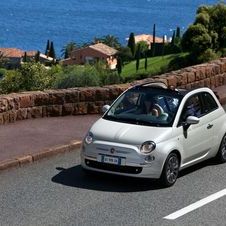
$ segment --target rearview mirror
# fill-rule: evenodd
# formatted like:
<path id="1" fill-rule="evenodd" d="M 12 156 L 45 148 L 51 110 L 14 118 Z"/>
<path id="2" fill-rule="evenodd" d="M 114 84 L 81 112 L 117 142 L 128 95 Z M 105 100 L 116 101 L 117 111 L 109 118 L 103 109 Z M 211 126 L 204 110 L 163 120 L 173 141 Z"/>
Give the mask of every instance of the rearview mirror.
<path id="1" fill-rule="evenodd" d="M 104 113 L 109 110 L 110 106 L 108 105 L 104 105 L 102 108 L 102 112 Z"/>

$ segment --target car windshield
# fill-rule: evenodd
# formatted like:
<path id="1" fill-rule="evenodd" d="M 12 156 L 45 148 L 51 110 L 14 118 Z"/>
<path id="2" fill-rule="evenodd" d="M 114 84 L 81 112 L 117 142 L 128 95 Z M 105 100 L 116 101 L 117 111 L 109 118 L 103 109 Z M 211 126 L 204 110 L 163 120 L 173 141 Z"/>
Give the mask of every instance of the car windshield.
<path id="1" fill-rule="evenodd" d="M 160 126 L 167 127 L 172 126 L 174 119 L 180 103 L 183 96 L 176 91 L 167 89 L 142 86 L 138 86 L 128 90 L 117 99 L 106 113 L 103 118 L 109 120 L 133 124 L 152 126 Z"/>

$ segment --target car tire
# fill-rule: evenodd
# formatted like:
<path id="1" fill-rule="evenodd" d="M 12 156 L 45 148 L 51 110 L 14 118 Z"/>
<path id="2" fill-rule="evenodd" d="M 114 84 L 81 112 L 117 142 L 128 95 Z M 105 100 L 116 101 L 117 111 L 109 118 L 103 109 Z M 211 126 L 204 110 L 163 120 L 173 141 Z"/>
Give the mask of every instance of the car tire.
<path id="1" fill-rule="evenodd" d="M 169 187 L 173 185 L 176 181 L 178 177 L 179 171 L 179 159 L 177 154 L 175 153 L 170 153 L 167 158 L 164 165 L 160 180 L 161 184 L 165 187 Z"/>
<path id="2" fill-rule="evenodd" d="M 225 163 L 226 161 L 226 133 L 222 139 L 218 152 L 216 156 L 219 163 Z"/>

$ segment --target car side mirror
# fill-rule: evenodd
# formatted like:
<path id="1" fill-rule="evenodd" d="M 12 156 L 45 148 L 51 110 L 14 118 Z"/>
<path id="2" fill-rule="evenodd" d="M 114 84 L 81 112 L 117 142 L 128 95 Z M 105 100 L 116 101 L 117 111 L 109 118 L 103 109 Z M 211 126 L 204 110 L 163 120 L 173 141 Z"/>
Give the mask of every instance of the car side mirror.
<path id="1" fill-rule="evenodd" d="M 185 131 L 187 131 L 190 126 L 190 125 L 197 124 L 198 124 L 200 120 L 198 120 L 200 119 L 194 116 L 188 116 L 186 119 L 186 121 L 182 123 L 184 130 Z"/>
<path id="2" fill-rule="evenodd" d="M 109 110 L 110 106 L 111 105 L 104 105 L 102 108 L 102 112 L 104 113 Z"/>
<path id="3" fill-rule="evenodd" d="M 188 116 L 186 120 L 186 124 L 191 125 L 200 123 L 198 122 L 200 121 L 198 117 L 192 116 Z"/>

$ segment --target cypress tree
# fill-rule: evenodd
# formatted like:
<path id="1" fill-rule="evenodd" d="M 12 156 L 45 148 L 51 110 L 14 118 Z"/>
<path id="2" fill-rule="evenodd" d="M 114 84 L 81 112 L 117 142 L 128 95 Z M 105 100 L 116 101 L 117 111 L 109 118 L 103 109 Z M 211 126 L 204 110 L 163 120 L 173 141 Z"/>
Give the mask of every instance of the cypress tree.
<path id="1" fill-rule="evenodd" d="M 165 37 L 163 36 L 162 49 L 162 56 L 164 56 L 165 52 Z"/>
<path id="2" fill-rule="evenodd" d="M 38 52 L 35 54 L 35 60 L 36 64 L 38 62 L 40 62 L 40 51 L 36 51 Z"/>
<path id="3" fill-rule="evenodd" d="M 147 65 L 148 67 L 147 62 L 147 51 L 145 54 L 145 63 L 144 66 L 146 72 L 147 70 Z"/>
<path id="4" fill-rule="evenodd" d="M 64 55 L 64 59 L 70 58 L 69 57 L 68 49 L 66 47 Z"/>
<path id="5" fill-rule="evenodd" d="M 130 36 L 128 42 L 128 46 L 131 50 L 132 55 L 134 58 L 135 52 L 135 39 L 133 31 L 131 34 L 130 32 Z"/>
<path id="6" fill-rule="evenodd" d="M 27 62 L 27 52 L 25 50 L 23 58 L 23 62 Z"/>
<path id="7" fill-rule="evenodd" d="M 153 42 L 152 49 L 153 47 L 152 52 L 152 56 L 155 56 L 155 45 L 156 31 L 156 27 L 154 23 L 153 28 Z"/>
<path id="8" fill-rule="evenodd" d="M 181 34 L 180 33 L 180 27 L 177 27 L 176 32 L 176 38 L 180 39 Z"/>
<path id="9" fill-rule="evenodd" d="M 173 45 L 175 45 L 175 31 L 174 29 L 172 38 L 171 43 Z"/>
<path id="10" fill-rule="evenodd" d="M 120 75 L 122 71 L 122 61 L 120 57 L 118 57 L 117 60 L 117 65 L 116 66 L 118 74 Z"/>
<path id="11" fill-rule="evenodd" d="M 136 53 L 136 71 L 140 70 L 139 69 L 140 55 L 140 44 L 138 44 L 138 47 Z"/>
<path id="12" fill-rule="evenodd" d="M 52 43 L 51 41 L 49 52 L 49 57 L 52 57 L 54 60 L 56 57 L 54 47 L 53 41 Z"/>
<path id="13" fill-rule="evenodd" d="M 48 56 L 49 55 L 50 45 L 50 41 L 48 39 L 47 41 L 45 55 Z"/>

